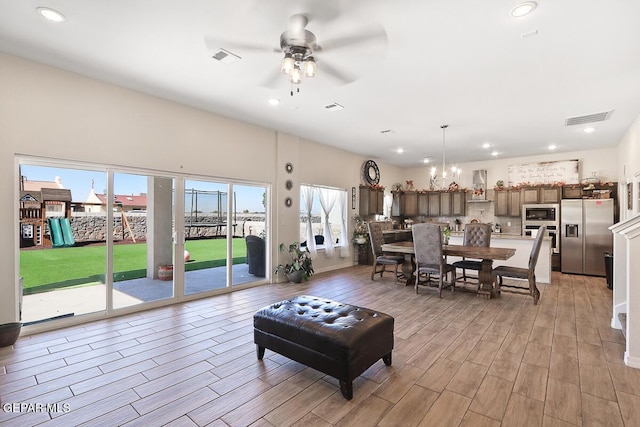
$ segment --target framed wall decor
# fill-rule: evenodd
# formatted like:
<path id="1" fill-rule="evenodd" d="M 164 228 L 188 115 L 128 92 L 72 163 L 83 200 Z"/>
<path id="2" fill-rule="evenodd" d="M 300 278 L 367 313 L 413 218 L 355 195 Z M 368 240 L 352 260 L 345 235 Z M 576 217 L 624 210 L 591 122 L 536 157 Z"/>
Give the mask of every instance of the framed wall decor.
<path id="1" fill-rule="evenodd" d="M 352 209 L 356 209 L 356 188 L 354 187 L 352 187 Z"/>

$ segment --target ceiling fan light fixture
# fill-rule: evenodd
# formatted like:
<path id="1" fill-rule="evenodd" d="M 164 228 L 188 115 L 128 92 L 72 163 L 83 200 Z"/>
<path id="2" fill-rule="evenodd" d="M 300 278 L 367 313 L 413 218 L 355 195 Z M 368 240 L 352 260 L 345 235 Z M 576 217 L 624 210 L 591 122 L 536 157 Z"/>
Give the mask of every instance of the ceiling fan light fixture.
<path id="1" fill-rule="evenodd" d="M 317 65 L 313 57 L 314 56 L 311 56 L 305 60 L 304 65 L 304 75 L 307 77 L 312 78 L 316 76 L 317 69 Z"/>
<path id="2" fill-rule="evenodd" d="M 290 74 L 294 68 L 295 64 L 295 62 L 291 53 L 285 53 L 285 55 L 282 61 L 281 68 L 281 72 L 284 74 Z"/>
<path id="3" fill-rule="evenodd" d="M 301 69 L 297 66 L 296 67 L 295 65 L 290 74 L 290 82 L 293 84 L 299 84 L 301 81 L 302 77 L 302 73 Z"/>

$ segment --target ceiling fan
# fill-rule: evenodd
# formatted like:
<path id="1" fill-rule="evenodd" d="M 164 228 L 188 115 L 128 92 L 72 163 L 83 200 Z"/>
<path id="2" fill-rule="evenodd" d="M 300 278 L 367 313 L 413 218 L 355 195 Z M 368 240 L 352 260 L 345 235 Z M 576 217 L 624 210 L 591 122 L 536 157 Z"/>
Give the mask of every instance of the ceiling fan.
<path id="1" fill-rule="evenodd" d="M 291 96 L 294 92 L 294 86 L 299 93 L 299 85 L 302 81 L 303 77 L 312 78 L 318 74 L 322 76 L 326 75 L 343 84 L 351 83 L 359 78 L 358 71 L 364 70 L 356 70 L 352 62 L 338 61 L 342 54 L 348 54 L 348 58 L 363 57 L 372 47 L 378 50 L 386 51 L 387 35 L 381 23 L 364 24 L 355 19 L 346 21 L 346 25 L 342 25 L 341 32 L 348 34 L 333 38 L 327 38 L 318 43 L 316 35 L 306 28 L 310 21 L 311 14 L 295 13 L 289 19 L 289 25 L 280 35 L 279 48 L 259 43 L 248 43 L 205 37 L 207 47 L 214 50 L 224 48 L 245 52 L 261 53 L 272 52 L 283 54 L 279 71 L 274 65 L 269 79 L 263 84 L 268 87 L 273 87 L 286 80 L 282 77 L 282 73 L 286 74 L 291 85 Z M 337 21 L 340 25 L 345 23 Z M 333 28 L 335 32 L 337 23 Z M 353 48 L 351 52 L 347 50 Z"/>

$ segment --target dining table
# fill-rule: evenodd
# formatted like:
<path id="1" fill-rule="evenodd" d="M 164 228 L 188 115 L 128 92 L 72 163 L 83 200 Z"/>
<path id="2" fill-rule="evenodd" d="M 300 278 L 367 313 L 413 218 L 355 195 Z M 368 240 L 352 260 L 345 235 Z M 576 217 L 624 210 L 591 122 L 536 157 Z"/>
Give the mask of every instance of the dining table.
<path id="1" fill-rule="evenodd" d="M 481 268 L 478 274 L 479 283 L 478 290 L 478 294 L 491 298 L 493 295 L 493 288 L 492 269 L 494 260 L 506 260 L 510 258 L 515 254 L 516 250 L 512 248 L 488 247 L 483 247 L 443 244 L 443 255 L 448 256 L 456 256 L 481 260 Z M 411 284 L 415 283 L 415 271 L 416 269 L 414 245 L 412 241 L 401 241 L 399 242 L 386 243 L 381 246 L 383 252 L 395 253 L 404 255 L 405 260 L 402 266 L 403 273 L 407 279 L 407 284 Z"/>

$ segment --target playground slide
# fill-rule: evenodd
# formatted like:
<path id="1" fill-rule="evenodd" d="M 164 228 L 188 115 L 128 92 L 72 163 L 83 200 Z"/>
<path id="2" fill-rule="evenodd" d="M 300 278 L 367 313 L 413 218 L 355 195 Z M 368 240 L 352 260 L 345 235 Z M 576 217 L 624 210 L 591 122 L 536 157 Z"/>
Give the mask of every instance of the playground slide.
<path id="1" fill-rule="evenodd" d="M 60 247 L 64 246 L 64 239 L 62 235 L 62 230 L 60 224 L 60 218 L 48 218 L 47 220 L 51 242 L 53 247 Z"/>
<path id="2" fill-rule="evenodd" d="M 60 220 L 60 224 L 62 232 L 63 241 L 65 246 L 74 246 L 75 244 L 75 240 L 71 229 L 70 222 L 68 218 L 61 218 Z"/>

